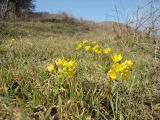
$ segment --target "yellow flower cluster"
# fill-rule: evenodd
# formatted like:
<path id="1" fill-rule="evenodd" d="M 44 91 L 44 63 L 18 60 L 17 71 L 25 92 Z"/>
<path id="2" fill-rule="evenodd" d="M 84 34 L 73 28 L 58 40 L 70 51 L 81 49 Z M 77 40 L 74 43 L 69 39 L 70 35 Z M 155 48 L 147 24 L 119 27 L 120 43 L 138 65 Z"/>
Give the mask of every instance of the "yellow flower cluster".
<path id="1" fill-rule="evenodd" d="M 133 64 L 134 63 L 130 60 L 126 60 L 123 62 L 121 62 L 123 58 L 123 56 L 122 55 L 117 53 L 112 53 L 111 55 L 112 50 L 108 47 L 107 47 L 104 49 L 102 49 L 102 48 L 96 41 L 90 42 L 88 40 L 84 40 L 79 42 L 76 44 L 76 50 L 79 50 L 84 49 L 85 52 L 91 52 L 95 54 L 96 55 L 107 55 L 111 58 L 112 62 L 108 61 L 111 62 L 108 64 L 111 64 L 111 68 L 109 70 L 107 74 L 109 78 L 113 79 L 117 79 L 118 78 L 123 80 L 123 79 L 127 78 L 128 74 L 129 76 L 129 70 L 130 68 Z"/>
<path id="2" fill-rule="evenodd" d="M 75 70 L 76 62 L 73 60 L 66 60 L 62 59 L 58 58 L 60 59 L 56 59 L 54 64 L 49 65 L 48 68 L 48 72 L 53 73 L 55 72 L 56 73 L 59 75 L 66 77 L 74 77 L 76 72 Z M 58 69 L 55 69 L 56 68 Z"/>
<path id="3" fill-rule="evenodd" d="M 110 54 L 111 50 L 109 47 L 108 47 L 103 50 L 101 48 L 99 44 L 98 46 L 98 43 L 96 41 L 90 42 L 88 40 L 85 40 L 81 41 L 76 44 L 76 48 L 74 49 L 78 50 L 82 50 L 80 49 L 84 48 L 84 51 L 87 52 L 92 52 L 97 55 L 106 54 Z"/>
<path id="4" fill-rule="evenodd" d="M 77 42 L 76 46 L 76 50 L 79 50 L 83 48 L 83 44 L 84 46 L 87 42 L 88 44 L 88 40 L 82 40 L 84 41 Z"/>
<path id="5" fill-rule="evenodd" d="M 121 54 L 118 54 L 116 53 L 112 55 L 113 64 L 112 64 L 111 68 L 108 72 L 108 74 L 107 72 L 108 76 L 112 79 L 115 79 L 119 77 L 121 78 L 119 79 L 123 79 L 122 80 L 126 78 L 129 74 L 129 69 L 133 64 L 134 63 L 130 60 L 125 60 L 124 62 L 120 63 L 123 58 Z"/>
<path id="6" fill-rule="evenodd" d="M 93 46 L 95 47 L 92 48 L 93 53 L 98 55 L 102 54 L 102 52 L 101 47 L 97 44 Z"/>

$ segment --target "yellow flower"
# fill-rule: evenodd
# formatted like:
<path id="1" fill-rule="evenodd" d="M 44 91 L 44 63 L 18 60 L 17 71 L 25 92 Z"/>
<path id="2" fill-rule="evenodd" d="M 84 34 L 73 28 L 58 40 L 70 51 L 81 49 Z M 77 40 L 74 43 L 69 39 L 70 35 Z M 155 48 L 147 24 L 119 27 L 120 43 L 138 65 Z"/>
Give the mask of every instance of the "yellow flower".
<path id="1" fill-rule="evenodd" d="M 49 67 L 48 65 L 48 68 L 47 68 L 49 72 L 54 72 L 55 68 L 54 70 L 54 65 L 52 63 Z"/>
<path id="2" fill-rule="evenodd" d="M 102 54 L 102 52 L 99 45 L 95 45 L 92 49 L 95 54 Z"/>
<path id="3" fill-rule="evenodd" d="M 67 72 L 68 77 L 74 77 L 76 72 L 75 73 L 75 69 L 73 68 L 69 68 Z"/>
<path id="4" fill-rule="evenodd" d="M 124 69 L 125 69 L 132 66 L 133 64 L 134 63 L 130 60 L 124 60 L 126 61 L 121 64 L 123 68 Z"/>
<path id="5" fill-rule="evenodd" d="M 108 47 L 104 49 L 104 53 L 107 54 L 109 54 L 111 51 L 112 50 Z"/>
<path id="6" fill-rule="evenodd" d="M 97 43 L 93 48 L 94 49 L 100 49 L 100 47 Z"/>
<path id="7" fill-rule="evenodd" d="M 112 56 L 113 63 L 114 61 L 115 63 L 121 61 L 123 57 L 122 56 L 121 54 L 114 53 Z"/>
<path id="8" fill-rule="evenodd" d="M 84 44 L 88 43 L 88 40 L 83 40 L 82 43 Z"/>
<path id="9" fill-rule="evenodd" d="M 102 54 L 102 51 L 100 50 L 95 50 L 95 54 L 99 54 L 97 55 Z"/>
<path id="10" fill-rule="evenodd" d="M 85 51 L 88 52 L 90 50 L 91 46 L 85 46 Z"/>
<path id="11" fill-rule="evenodd" d="M 56 59 L 55 62 L 57 66 L 63 66 L 64 62 L 64 60 L 59 58 L 60 59 Z"/>
<path id="12" fill-rule="evenodd" d="M 93 52 L 98 49 L 97 48 L 95 45 L 92 49 Z"/>
<path id="13" fill-rule="evenodd" d="M 116 63 L 112 65 L 111 69 L 116 72 L 124 71 L 123 70 L 123 68 L 121 64 L 117 63 Z"/>
<path id="14" fill-rule="evenodd" d="M 134 63 L 130 60 L 126 60 L 125 62 L 128 67 L 131 67 L 133 64 Z"/>
<path id="15" fill-rule="evenodd" d="M 71 61 L 64 61 L 63 67 L 67 68 L 71 68 L 75 67 L 76 62 L 73 60 L 69 60 Z"/>
<path id="16" fill-rule="evenodd" d="M 126 78 L 129 74 L 129 73 L 128 69 L 127 69 L 123 70 L 123 72 L 121 74 L 121 78 L 122 80 Z"/>
<path id="17" fill-rule="evenodd" d="M 95 41 L 93 41 L 92 44 L 95 45 L 98 43 Z"/>
<path id="18" fill-rule="evenodd" d="M 76 46 L 76 50 L 80 50 L 83 46 L 83 44 L 82 43 L 78 43 Z"/>
<path id="19" fill-rule="evenodd" d="M 67 69 L 65 68 L 58 68 L 58 75 L 60 75 L 66 77 L 68 73 L 67 74 Z"/>
<path id="20" fill-rule="evenodd" d="M 107 74 L 111 79 L 116 79 L 117 76 L 115 71 L 114 73 L 114 71 L 110 69 Z"/>
<path id="21" fill-rule="evenodd" d="M 64 67 L 60 68 L 58 68 L 58 74 L 63 76 L 66 77 L 74 77 L 76 72 L 75 71 L 75 66 L 74 66 L 70 64 L 72 62 L 67 62 L 67 60 L 64 64 Z M 70 67 L 70 65 L 71 65 L 71 66 Z"/>

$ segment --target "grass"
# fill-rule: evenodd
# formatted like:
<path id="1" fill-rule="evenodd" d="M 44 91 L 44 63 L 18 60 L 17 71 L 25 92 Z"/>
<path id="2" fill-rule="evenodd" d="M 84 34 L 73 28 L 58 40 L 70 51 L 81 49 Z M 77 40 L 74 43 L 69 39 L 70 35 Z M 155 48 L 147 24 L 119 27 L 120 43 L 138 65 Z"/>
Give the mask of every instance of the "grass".
<path id="1" fill-rule="evenodd" d="M 57 118 L 63 120 L 90 120 L 94 119 L 97 120 L 102 119 L 126 120 L 124 119 L 135 120 L 144 119 L 148 120 L 153 119 L 160 119 L 160 101 L 160 89 L 160 78 L 159 74 L 160 72 L 160 62 L 156 62 L 154 58 L 154 44 L 142 40 L 137 44 L 133 38 L 129 36 L 117 40 L 105 32 L 100 33 L 93 31 L 84 29 L 80 29 L 75 26 L 76 30 L 69 24 L 55 23 L 37 23 L 31 22 L 9 23 L 0 23 L 3 28 L 3 32 L 1 28 L 0 45 L 0 119 L 33 119 L 55 119 Z M 106 59 L 94 57 L 90 54 L 84 54 L 84 52 L 74 50 L 76 41 L 86 39 L 90 41 L 95 40 L 104 47 L 109 46 L 114 52 L 122 53 L 125 59 L 131 59 L 134 63 L 132 70 L 132 76 L 123 81 L 110 81 L 105 70 L 103 69 L 106 65 Z M 47 66 L 57 58 L 74 59 L 77 63 L 76 69 L 77 73 L 74 78 L 56 78 L 51 74 L 47 72 Z M 10 41 L 14 38 L 15 42 Z"/>

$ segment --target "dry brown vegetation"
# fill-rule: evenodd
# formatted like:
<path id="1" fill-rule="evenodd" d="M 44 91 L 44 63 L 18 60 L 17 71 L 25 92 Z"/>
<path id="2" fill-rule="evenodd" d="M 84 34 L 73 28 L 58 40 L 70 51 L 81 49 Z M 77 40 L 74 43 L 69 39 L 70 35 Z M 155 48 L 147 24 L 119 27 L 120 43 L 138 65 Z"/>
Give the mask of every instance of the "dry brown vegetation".
<path id="1" fill-rule="evenodd" d="M 158 17 L 159 8 L 155 7 L 154 10 L 142 15 L 144 9 L 139 9 L 134 13 L 137 18 L 130 19 L 125 23 L 112 22 L 96 23 L 84 20 L 78 20 L 64 13 L 57 14 L 41 13 L 35 13 L 26 18 L 22 18 L 14 22 L 8 21 L 1 21 L 0 24 L 0 119 L 6 119 L 15 120 L 19 119 L 38 120 L 58 119 L 65 120 L 83 120 L 112 119 L 129 120 L 136 119 L 140 120 L 151 119 L 156 120 L 160 119 L 160 58 L 159 15 Z M 106 57 L 93 57 L 92 54 L 81 51 L 75 51 L 75 42 L 84 39 L 90 41 L 97 41 L 102 47 L 110 47 L 114 52 L 121 53 L 125 59 L 131 59 L 134 64 L 132 70 L 132 76 L 123 81 L 116 80 L 111 82 L 106 73 Z M 77 63 L 76 70 L 76 75 L 74 78 L 60 79 L 55 79 L 53 75 L 47 72 L 47 66 L 57 58 L 75 59 Z M 146 5 L 154 4 L 150 2 Z M 57 81 L 62 84 L 57 85 Z"/>

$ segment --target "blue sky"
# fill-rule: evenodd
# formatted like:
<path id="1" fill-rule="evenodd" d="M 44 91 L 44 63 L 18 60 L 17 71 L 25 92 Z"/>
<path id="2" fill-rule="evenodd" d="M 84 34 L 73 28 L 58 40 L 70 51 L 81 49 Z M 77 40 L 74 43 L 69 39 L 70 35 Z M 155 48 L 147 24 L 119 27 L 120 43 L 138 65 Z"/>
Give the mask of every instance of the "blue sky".
<path id="1" fill-rule="evenodd" d="M 120 22 L 123 22 L 124 18 L 128 15 L 132 13 L 131 12 L 137 8 L 137 6 L 142 6 L 147 3 L 148 0 L 35 0 L 35 3 L 36 7 L 35 11 L 43 12 L 58 13 L 64 11 L 73 16 L 77 18 L 81 18 L 94 21 L 96 22 L 100 22 L 108 20 L 114 21 L 116 13 L 114 7 L 115 4 L 118 10 Z"/>

